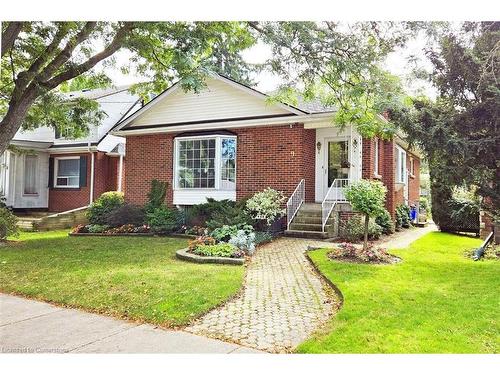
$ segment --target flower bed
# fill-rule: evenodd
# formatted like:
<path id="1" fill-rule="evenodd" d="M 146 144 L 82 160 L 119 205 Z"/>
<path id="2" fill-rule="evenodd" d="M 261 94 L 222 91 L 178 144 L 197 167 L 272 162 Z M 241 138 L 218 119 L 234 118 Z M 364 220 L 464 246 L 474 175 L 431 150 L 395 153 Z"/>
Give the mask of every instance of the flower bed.
<path id="1" fill-rule="evenodd" d="M 361 263 L 368 263 L 389 264 L 399 262 L 400 258 L 394 256 L 388 253 L 385 249 L 379 248 L 375 248 L 374 246 L 370 246 L 365 250 L 362 248 L 350 243 L 342 243 L 328 252 L 328 257 L 333 260 Z"/>

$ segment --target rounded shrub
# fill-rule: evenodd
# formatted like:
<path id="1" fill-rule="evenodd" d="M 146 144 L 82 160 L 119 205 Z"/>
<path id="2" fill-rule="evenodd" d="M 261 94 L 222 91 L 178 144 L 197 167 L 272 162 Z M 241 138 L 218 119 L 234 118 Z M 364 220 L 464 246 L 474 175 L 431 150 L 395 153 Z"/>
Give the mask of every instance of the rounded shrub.
<path id="1" fill-rule="evenodd" d="M 395 230 L 394 223 L 390 214 L 386 209 L 383 209 L 378 215 L 375 219 L 375 223 L 379 225 L 382 229 L 382 233 L 386 234 L 390 234 L 394 233 Z"/>
<path id="2" fill-rule="evenodd" d="M 169 208 L 165 206 L 156 208 L 147 214 L 147 223 L 150 227 L 153 233 L 162 234 L 167 234 L 172 232 L 180 226 L 180 218 L 179 211 L 176 209 Z"/>
<path id="3" fill-rule="evenodd" d="M 87 218 L 91 224 L 106 225 L 106 217 L 110 212 L 124 204 L 124 196 L 122 192 L 112 191 L 108 192 L 105 192 L 90 205 L 87 212 Z"/>
<path id="4" fill-rule="evenodd" d="M 17 222 L 17 218 L 12 212 L 12 211 L 5 207 L 0 207 L 0 240 L 3 241 L 9 236 L 17 236 L 18 234 Z"/>
<path id="5" fill-rule="evenodd" d="M 122 205 L 117 207 L 105 215 L 105 224 L 111 227 L 117 227 L 128 224 L 131 224 L 135 226 L 139 226 L 144 224 L 146 219 L 145 212 L 144 208 L 140 206 L 128 203 Z"/>

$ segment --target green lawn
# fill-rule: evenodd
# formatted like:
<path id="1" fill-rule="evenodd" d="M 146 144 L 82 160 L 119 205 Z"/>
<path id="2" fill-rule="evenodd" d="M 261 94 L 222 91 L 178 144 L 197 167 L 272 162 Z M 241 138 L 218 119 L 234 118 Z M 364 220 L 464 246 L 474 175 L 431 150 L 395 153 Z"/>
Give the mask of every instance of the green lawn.
<path id="1" fill-rule="evenodd" d="M 341 263 L 327 259 L 327 250 L 318 250 L 311 253 L 311 257 L 323 274 L 339 287 L 345 298 L 344 304 L 338 313 L 320 333 L 300 345 L 298 352 L 319 353 L 499 353 L 500 346 L 500 262 L 494 260 L 473 262 L 463 256 L 464 250 L 477 247 L 481 242 L 477 239 L 434 232 L 427 235 L 412 244 L 409 248 L 390 252 L 401 257 L 404 262 L 394 265 L 372 265 Z"/>
<path id="2" fill-rule="evenodd" d="M 18 243 L 12 243 L 0 248 L 0 291 L 19 294 L 47 301 L 97 312 L 169 326 L 185 324 L 236 294 L 242 285 L 244 270 L 243 266 L 213 265 L 201 265 L 183 262 L 175 259 L 175 251 L 186 246 L 186 239 L 158 237 L 133 238 L 129 237 L 68 237 L 66 230 L 36 233 L 22 233 Z"/>

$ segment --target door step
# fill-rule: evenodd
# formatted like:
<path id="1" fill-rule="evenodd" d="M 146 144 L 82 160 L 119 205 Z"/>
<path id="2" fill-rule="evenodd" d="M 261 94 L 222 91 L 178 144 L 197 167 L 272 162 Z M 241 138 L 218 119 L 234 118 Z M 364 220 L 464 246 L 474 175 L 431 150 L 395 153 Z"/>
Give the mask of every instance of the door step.
<path id="1" fill-rule="evenodd" d="M 285 230 L 284 234 L 288 237 L 306 238 L 313 239 L 326 239 L 330 237 L 327 232 L 312 231 L 298 230 Z"/>

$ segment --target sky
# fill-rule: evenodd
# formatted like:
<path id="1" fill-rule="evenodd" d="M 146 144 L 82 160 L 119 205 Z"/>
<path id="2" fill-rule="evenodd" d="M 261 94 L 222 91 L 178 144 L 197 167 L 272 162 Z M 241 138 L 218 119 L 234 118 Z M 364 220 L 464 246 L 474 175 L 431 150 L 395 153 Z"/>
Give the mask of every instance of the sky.
<path id="1" fill-rule="evenodd" d="M 402 78 L 406 89 L 410 95 L 418 92 L 422 92 L 432 98 L 436 98 L 436 91 L 429 83 L 425 82 L 412 80 L 410 85 L 405 79 L 410 72 L 410 67 L 408 63 L 408 58 L 413 55 L 420 57 L 420 64 L 425 68 L 430 69 L 430 63 L 424 56 L 423 51 L 426 42 L 424 36 L 420 33 L 416 38 L 408 42 L 406 46 L 398 49 L 389 55 L 383 65 L 385 69 Z M 261 42 L 242 52 L 243 57 L 247 62 L 256 64 L 265 62 L 271 53 L 270 47 Z M 255 76 L 255 81 L 257 82 L 256 89 L 263 92 L 270 92 L 276 89 L 280 82 L 279 78 L 268 72 L 263 71 Z M 113 82 L 117 86 L 135 83 L 145 80 L 131 73 L 127 75 L 122 74 L 118 69 L 105 71 L 112 78 Z M 129 60 L 130 52 L 123 51 L 116 54 L 117 65 L 124 64 Z"/>

